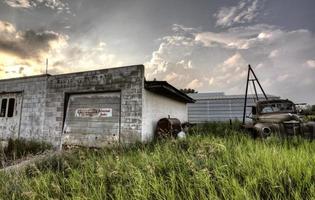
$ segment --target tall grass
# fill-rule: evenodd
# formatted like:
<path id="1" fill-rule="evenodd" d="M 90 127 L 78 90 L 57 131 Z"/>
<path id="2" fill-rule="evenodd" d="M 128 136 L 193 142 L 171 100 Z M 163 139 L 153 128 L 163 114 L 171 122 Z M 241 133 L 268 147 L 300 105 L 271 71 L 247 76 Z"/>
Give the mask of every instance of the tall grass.
<path id="1" fill-rule="evenodd" d="M 304 119 L 307 121 L 315 121 L 315 115 L 308 115 L 304 116 Z"/>
<path id="2" fill-rule="evenodd" d="M 196 126 L 186 140 L 172 140 L 160 141 L 150 144 L 137 144 L 128 148 L 120 147 L 98 150 L 80 149 L 46 161 L 30 167 L 26 170 L 17 174 L 0 174 L 0 199 L 315 199 L 315 143 L 299 138 L 292 138 L 284 141 L 278 138 L 272 138 L 265 140 L 254 140 L 238 130 L 227 125 L 211 124 L 202 126 Z M 196 131 L 201 131 L 203 135 L 198 135 Z"/>
<path id="3" fill-rule="evenodd" d="M 39 141 L 20 139 L 9 139 L 7 145 L 3 147 L 0 146 L 0 168 L 7 166 L 5 165 L 10 165 L 10 163 L 16 161 L 14 160 L 20 159 L 29 155 L 32 155 L 44 152 L 46 150 L 52 149 L 52 145 L 48 143 Z"/>

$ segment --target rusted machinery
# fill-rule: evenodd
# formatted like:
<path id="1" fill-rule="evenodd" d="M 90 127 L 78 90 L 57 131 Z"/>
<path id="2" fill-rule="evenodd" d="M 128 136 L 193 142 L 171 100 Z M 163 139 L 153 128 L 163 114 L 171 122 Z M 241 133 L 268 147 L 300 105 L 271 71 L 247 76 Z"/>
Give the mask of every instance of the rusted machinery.
<path id="1" fill-rule="evenodd" d="M 314 140 L 315 134 L 315 122 L 310 122 L 304 121 L 302 117 L 300 117 L 297 111 L 296 106 L 292 101 L 280 99 L 281 100 L 270 100 L 265 93 L 256 76 L 251 66 L 249 66 L 247 80 L 245 98 L 244 104 L 243 123 L 243 127 L 251 133 L 255 137 L 260 137 L 265 138 L 271 135 L 288 136 L 292 136 L 297 135 L 309 138 Z M 248 87 L 250 81 L 252 81 L 255 92 L 256 98 L 256 105 L 252 106 L 252 110 L 249 116 L 246 116 L 247 101 Z M 255 82 L 257 82 L 260 88 L 264 95 L 265 99 L 263 100 L 258 98 Z M 250 123 L 246 123 L 245 117 L 252 119 Z M 250 79 L 250 73 L 252 73 L 255 79 Z"/>
<path id="2" fill-rule="evenodd" d="M 169 138 L 171 137 L 176 138 L 178 133 L 182 131 L 182 125 L 179 119 L 175 118 L 163 118 L 159 120 L 156 127 L 156 137 L 160 139 L 163 138 Z"/>
<path id="3" fill-rule="evenodd" d="M 307 122 L 302 119 L 298 114 L 295 105 L 292 101 L 288 100 L 267 100 L 263 101 L 256 102 L 256 106 L 253 106 L 250 118 L 252 119 L 252 123 L 246 125 L 246 128 L 251 131 L 252 134 L 257 137 L 267 137 L 272 134 L 282 136 L 292 136 L 297 135 L 308 138 L 314 139 L 315 133 L 315 122 Z"/>

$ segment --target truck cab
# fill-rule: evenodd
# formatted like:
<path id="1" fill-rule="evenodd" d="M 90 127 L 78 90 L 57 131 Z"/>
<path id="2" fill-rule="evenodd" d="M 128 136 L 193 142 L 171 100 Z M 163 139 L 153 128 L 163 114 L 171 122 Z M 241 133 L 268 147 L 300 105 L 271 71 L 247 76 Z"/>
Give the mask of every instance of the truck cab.
<path id="1" fill-rule="evenodd" d="M 283 136 L 288 136 L 299 135 L 311 138 L 315 137 L 315 122 L 305 122 L 298 114 L 295 104 L 289 100 L 278 99 L 276 100 L 272 100 L 258 101 L 255 106 L 253 106 L 250 118 L 252 119 L 252 123 L 245 128 L 252 130 L 251 131 L 255 137 L 267 137 L 273 134 Z"/>

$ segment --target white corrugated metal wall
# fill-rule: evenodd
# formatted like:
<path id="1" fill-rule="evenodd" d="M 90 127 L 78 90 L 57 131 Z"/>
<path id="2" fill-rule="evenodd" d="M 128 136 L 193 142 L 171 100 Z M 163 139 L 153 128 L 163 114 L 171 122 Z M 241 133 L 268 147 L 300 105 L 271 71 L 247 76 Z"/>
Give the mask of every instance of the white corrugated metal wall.
<path id="1" fill-rule="evenodd" d="M 188 104 L 188 116 L 189 122 L 194 123 L 199 123 L 213 121 L 226 121 L 238 119 L 236 120 L 242 120 L 244 103 L 244 95 L 224 95 L 224 93 L 197 93 L 188 95 L 197 101 L 194 103 Z M 250 94 L 247 105 L 251 106 L 255 104 L 254 96 Z M 247 115 L 251 113 L 251 108 L 249 107 L 247 109 Z M 279 97 L 268 95 L 271 98 L 279 98 Z M 259 98 L 264 99 L 262 95 L 259 95 Z"/>

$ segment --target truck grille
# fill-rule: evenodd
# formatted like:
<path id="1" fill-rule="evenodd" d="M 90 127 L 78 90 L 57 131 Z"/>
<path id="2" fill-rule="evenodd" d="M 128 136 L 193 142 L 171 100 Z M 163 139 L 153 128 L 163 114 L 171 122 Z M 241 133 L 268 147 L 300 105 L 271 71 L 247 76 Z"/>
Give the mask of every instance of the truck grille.
<path id="1" fill-rule="evenodd" d="M 299 123 L 284 123 L 285 132 L 289 135 L 297 135 L 301 133 L 301 127 Z"/>

